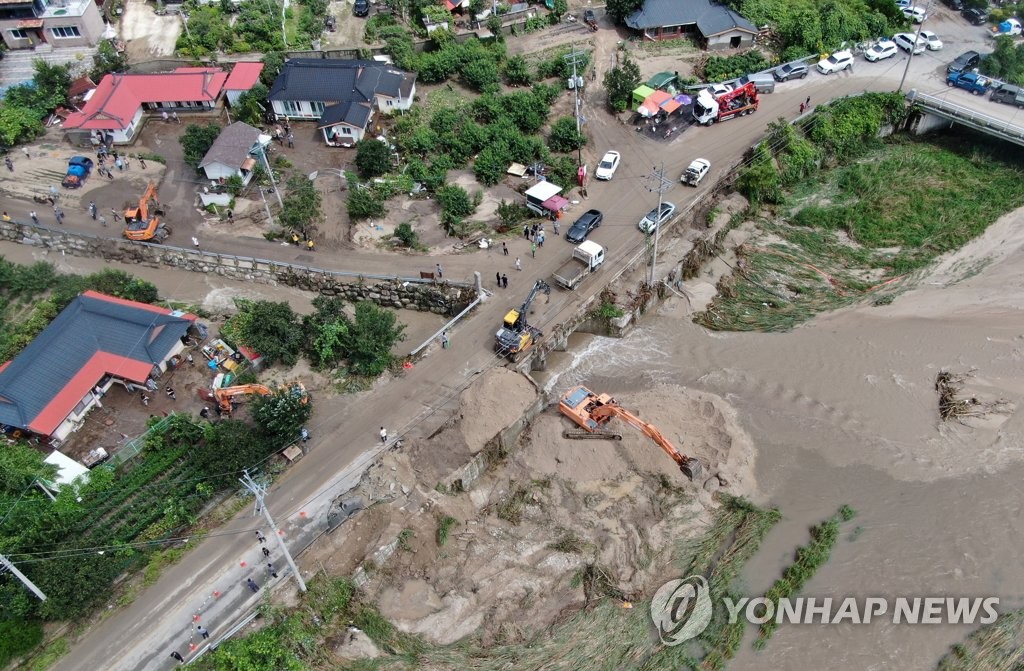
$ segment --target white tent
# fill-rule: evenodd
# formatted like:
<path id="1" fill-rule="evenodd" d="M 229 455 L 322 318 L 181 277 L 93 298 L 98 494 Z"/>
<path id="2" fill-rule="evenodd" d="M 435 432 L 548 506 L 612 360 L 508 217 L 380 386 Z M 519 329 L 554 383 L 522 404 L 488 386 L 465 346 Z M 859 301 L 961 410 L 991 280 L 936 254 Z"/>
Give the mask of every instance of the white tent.
<path id="1" fill-rule="evenodd" d="M 55 450 L 43 460 L 44 462 L 58 466 L 58 471 L 55 480 L 56 489 L 63 485 L 72 484 L 78 477 L 87 476 L 89 472 L 88 468 L 58 451 Z"/>

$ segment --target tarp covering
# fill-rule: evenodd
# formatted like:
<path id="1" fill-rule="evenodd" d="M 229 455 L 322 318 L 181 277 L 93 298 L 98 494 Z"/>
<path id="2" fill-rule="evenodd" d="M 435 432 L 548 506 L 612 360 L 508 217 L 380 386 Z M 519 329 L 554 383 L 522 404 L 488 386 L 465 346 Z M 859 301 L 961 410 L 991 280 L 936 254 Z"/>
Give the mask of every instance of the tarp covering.
<path id="1" fill-rule="evenodd" d="M 670 114 L 674 112 L 682 106 L 681 104 L 674 99 L 670 99 L 661 104 L 661 109 L 667 113 Z"/>
<path id="2" fill-rule="evenodd" d="M 646 98 L 655 91 L 646 85 L 642 85 L 635 89 L 632 94 L 633 107 L 636 108 L 643 104 Z"/>
<path id="3" fill-rule="evenodd" d="M 668 93 L 663 91 L 654 91 L 644 100 L 642 105 L 637 110 L 640 114 L 646 117 L 651 117 L 656 115 L 660 110 L 662 105 L 673 98 Z"/>
<path id="4" fill-rule="evenodd" d="M 567 206 L 569 202 L 566 198 L 556 195 L 546 200 L 542 203 L 542 207 L 552 212 L 558 212 Z"/>

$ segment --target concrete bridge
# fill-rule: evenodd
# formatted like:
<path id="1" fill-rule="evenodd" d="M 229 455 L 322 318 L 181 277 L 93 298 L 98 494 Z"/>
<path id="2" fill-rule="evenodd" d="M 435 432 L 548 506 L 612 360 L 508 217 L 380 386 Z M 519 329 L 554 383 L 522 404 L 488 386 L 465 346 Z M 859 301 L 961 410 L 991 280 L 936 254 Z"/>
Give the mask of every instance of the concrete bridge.
<path id="1" fill-rule="evenodd" d="M 913 107 L 909 127 L 916 135 L 948 127 L 956 123 L 1005 140 L 1024 147 L 1024 126 L 1014 124 L 999 118 L 985 114 L 966 106 L 912 89 L 907 93 L 907 101 Z"/>

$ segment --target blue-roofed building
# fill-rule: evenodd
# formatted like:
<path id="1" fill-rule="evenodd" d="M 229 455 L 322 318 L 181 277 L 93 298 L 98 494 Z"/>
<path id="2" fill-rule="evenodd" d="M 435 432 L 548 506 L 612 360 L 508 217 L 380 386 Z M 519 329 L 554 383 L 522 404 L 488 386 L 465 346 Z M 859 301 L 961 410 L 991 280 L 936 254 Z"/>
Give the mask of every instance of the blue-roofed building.
<path id="1" fill-rule="evenodd" d="M 20 431 L 22 435 L 31 434 L 53 441 L 62 441 L 82 424 L 89 411 L 100 402 L 101 393 L 119 381 L 143 385 L 150 376 L 157 376 L 168 368 L 168 362 L 184 349 L 184 338 L 197 319 L 195 315 L 88 291 L 76 297 L 16 358 L 0 366 L 0 427 L 6 432 Z"/>
<path id="2" fill-rule="evenodd" d="M 363 138 L 375 111 L 387 114 L 410 109 L 415 96 L 416 74 L 402 71 L 389 64 L 366 60 L 320 59 L 296 58 L 286 61 L 269 92 L 268 98 L 276 115 L 281 118 L 316 120 L 327 144 L 331 146 L 351 146 Z"/>
<path id="3" fill-rule="evenodd" d="M 625 19 L 626 25 L 644 38 L 650 40 L 661 40 L 687 38 L 695 38 L 709 50 L 744 49 L 752 47 L 758 30 L 751 22 L 728 7 L 710 0 L 644 0 L 643 6 Z"/>

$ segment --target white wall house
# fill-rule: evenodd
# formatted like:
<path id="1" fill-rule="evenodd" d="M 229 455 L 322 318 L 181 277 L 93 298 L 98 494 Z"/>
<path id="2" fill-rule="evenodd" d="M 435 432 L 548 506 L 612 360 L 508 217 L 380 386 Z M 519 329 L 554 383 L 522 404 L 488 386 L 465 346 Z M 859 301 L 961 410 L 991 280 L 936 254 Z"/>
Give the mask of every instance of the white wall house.
<path id="1" fill-rule="evenodd" d="M 271 142 L 271 137 L 262 133 L 257 129 L 242 122 L 235 122 L 221 132 L 198 166 L 210 181 L 222 182 L 233 176 L 239 176 L 245 186 L 252 178 L 257 162 L 252 153 L 257 144 L 265 147 Z"/>

